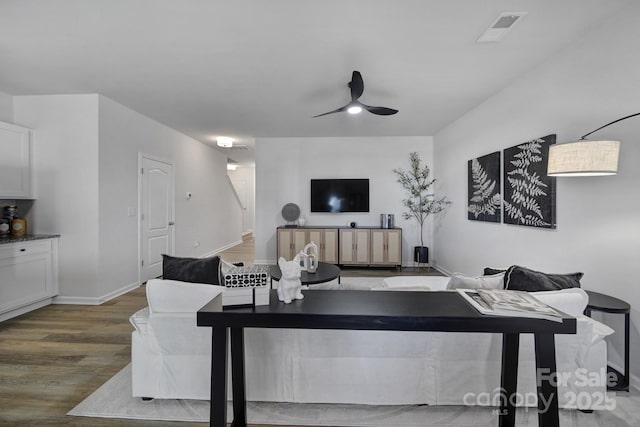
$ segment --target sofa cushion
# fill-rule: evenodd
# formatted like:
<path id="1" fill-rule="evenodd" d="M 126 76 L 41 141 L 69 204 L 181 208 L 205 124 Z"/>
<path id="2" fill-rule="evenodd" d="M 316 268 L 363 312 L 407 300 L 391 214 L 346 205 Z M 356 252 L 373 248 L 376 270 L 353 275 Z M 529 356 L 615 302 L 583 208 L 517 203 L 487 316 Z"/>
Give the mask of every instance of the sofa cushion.
<path id="1" fill-rule="evenodd" d="M 588 303 L 588 296 L 586 292 L 578 287 L 554 291 L 543 291 L 535 293 L 535 297 L 542 302 L 573 317 L 581 317 Z"/>
<path id="2" fill-rule="evenodd" d="M 527 291 L 531 292 L 542 291 L 548 291 L 579 287 L 583 273 L 559 274 L 549 274 L 536 271 L 521 266 L 513 265 L 507 271 L 505 277 L 505 289 Z"/>
<path id="3" fill-rule="evenodd" d="M 218 277 L 219 263 L 220 258 L 216 256 L 205 258 L 185 258 L 175 257 L 163 254 L 163 278 L 167 280 L 175 280 L 185 282 L 200 283 L 204 283 L 216 285 L 220 284 Z"/>
<path id="4" fill-rule="evenodd" d="M 429 276 L 399 276 L 387 277 L 382 280 L 382 285 L 391 288 L 421 287 L 425 287 L 429 290 L 434 291 L 444 290 L 449 280 L 449 276 L 438 276 L 433 275 Z"/>
<path id="5" fill-rule="evenodd" d="M 447 290 L 462 289 L 504 289 L 504 277 L 505 273 L 500 273 L 493 275 L 474 277 L 470 277 L 457 273 L 453 273 L 447 285 Z"/>
<path id="6" fill-rule="evenodd" d="M 223 292 L 225 288 L 221 286 L 212 286 L 211 284 L 191 283 L 172 280 L 152 279 L 147 282 L 146 287 L 146 292 L 149 308 L 152 313 L 194 313 L 219 294 Z"/>

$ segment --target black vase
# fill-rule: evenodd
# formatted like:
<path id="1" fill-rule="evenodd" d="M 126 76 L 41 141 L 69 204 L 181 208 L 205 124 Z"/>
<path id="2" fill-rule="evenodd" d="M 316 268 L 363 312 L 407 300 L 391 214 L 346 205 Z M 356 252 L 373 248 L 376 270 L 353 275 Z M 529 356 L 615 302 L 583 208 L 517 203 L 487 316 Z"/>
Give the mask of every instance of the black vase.
<path id="1" fill-rule="evenodd" d="M 429 263 L 429 252 L 428 247 L 421 246 L 417 246 L 415 247 L 414 248 L 414 262 L 422 263 L 427 264 Z"/>

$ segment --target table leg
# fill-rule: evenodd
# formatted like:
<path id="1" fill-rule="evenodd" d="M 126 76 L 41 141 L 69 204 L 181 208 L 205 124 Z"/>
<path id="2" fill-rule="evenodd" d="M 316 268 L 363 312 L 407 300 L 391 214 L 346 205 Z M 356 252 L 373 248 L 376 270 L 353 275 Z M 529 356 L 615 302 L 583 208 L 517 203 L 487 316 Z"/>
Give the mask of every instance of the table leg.
<path id="1" fill-rule="evenodd" d="M 225 327 L 213 327 L 212 338 L 211 376 L 210 405 L 210 427 L 226 427 L 227 407 L 227 353 L 228 349 L 227 344 L 228 329 Z"/>
<path id="2" fill-rule="evenodd" d="M 245 385 L 245 371 L 244 348 L 244 332 L 243 328 L 231 328 L 231 359 L 233 406 L 234 419 L 230 427 L 246 427 L 246 408 Z"/>
<path id="3" fill-rule="evenodd" d="M 535 343 L 536 371 L 536 376 L 538 396 L 538 423 L 540 427 L 559 427 L 559 409 L 557 389 L 557 373 L 555 347 L 555 338 L 553 334 L 534 334 Z"/>
<path id="4" fill-rule="evenodd" d="M 624 374 L 622 388 L 622 390 L 629 391 L 630 377 L 629 362 L 630 364 L 630 347 L 629 349 L 630 341 L 630 329 L 629 331 L 630 323 L 630 313 L 627 311 L 625 314 L 625 353 Z"/>
<path id="5" fill-rule="evenodd" d="M 515 400 L 515 394 L 517 390 L 518 361 L 519 351 L 519 334 L 503 334 L 502 360 L 501 381 L 501 392 L 504 394 L 501 396 L 499 422 L 499 427 L 511 427 L 515 426 L 516 415 Z"/>

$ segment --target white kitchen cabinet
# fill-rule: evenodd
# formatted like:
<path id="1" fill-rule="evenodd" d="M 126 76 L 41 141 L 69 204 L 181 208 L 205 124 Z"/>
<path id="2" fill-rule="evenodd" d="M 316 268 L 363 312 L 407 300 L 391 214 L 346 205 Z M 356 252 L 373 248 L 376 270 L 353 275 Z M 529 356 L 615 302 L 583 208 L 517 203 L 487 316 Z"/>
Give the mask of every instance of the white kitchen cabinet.
<path id="1" fill-rule="evenodd" d="M 0 244 L 0 321 L 5 320 L 49 304 L 58 293 L 58 238 L 46 238 L 44 239 L 13 242 Z"/>
<path id="2" fill-rule="evenodd" d="M 11 124 L 0 122 L 0 199 L 32 199 L 36 198 L 35 191 L 35 179 L 34 148 L 32 130 Z"/>

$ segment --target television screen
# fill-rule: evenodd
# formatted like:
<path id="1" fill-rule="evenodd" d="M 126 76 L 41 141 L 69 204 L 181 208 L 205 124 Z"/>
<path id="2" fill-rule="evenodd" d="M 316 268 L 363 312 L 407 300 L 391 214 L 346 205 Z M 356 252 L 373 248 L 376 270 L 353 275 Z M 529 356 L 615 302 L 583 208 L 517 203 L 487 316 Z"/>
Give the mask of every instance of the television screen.
<path id="1" fill-rule="evenodd" d="M 329 212 L 333 213 L 350 212 L 369 212 L 369 179 L 311 179 L 311 212 Z"/>

